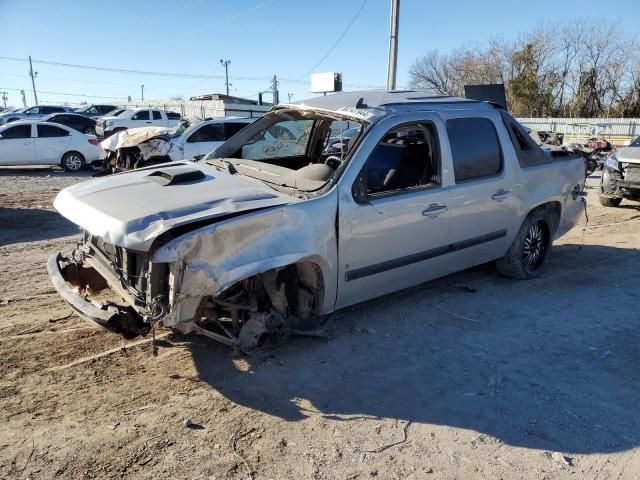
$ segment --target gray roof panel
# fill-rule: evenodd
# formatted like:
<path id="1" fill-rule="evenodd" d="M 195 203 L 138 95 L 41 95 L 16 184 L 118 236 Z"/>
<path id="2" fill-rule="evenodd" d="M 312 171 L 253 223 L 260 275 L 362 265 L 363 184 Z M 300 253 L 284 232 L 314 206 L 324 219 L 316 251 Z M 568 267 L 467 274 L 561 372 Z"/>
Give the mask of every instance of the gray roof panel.
<path id="1" fill-rule="evenodd" d="M 462 108 L 484 109 L 493 107 L 485 102 L 450 96 L 434 96 L 423 92 L 407 90 L 397 90 L 393 91 L 381 90 L 369 90 L 367 91 L 343 92 L 317 97 L 295 102 L 294 105 L 333 111 L 348 109 L 354 109 L 368 111 L 371 117 L 380 117 L 401 111 L 422 110 L 436 110 Z"/>

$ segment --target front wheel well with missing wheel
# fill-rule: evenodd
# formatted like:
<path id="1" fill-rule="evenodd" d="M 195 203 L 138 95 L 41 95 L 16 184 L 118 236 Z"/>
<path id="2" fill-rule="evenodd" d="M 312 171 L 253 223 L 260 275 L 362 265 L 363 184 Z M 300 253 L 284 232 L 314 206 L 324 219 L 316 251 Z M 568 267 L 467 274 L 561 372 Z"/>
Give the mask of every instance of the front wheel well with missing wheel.
<path id="1" fill-rule="evenodd" d="M 275 343 L 293 333 L 314 331 L 324 321 L 324 317 L 319 314 L 325 295 L 323 274 L 319 266 L 312 261 L 305 261 L 268 270 L 236 282 L 215 297 L 208 296 L 202 299 L 196 316 L 199 332 L 246 352 L 264 343 Z"/>

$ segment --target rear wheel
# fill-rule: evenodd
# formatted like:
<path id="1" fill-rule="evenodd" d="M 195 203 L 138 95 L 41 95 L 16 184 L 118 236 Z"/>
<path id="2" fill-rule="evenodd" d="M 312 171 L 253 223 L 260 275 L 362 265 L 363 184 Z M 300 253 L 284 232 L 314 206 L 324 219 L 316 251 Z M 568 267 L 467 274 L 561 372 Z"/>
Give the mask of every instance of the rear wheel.
<path id="1" fill-rule="evenodd" d="M 80 171 L 84 167 L 85 163 L 85 159 L 80 153 L 76 152 L 67 152 L 62 158 L 61 166 L 67 171 L 74 172 Z"/>
<path id="2" fill-rule="evenodd" d="M 539 209 L 530 213 L 523 223 L 507 254 L 502 258 L 496 261 L 497 270 L 504 276 L 517 279 L 529 279 L 537 277 L 541 272 L 552 244 L 552 233 L 557 223 L 548 209 Z"/>

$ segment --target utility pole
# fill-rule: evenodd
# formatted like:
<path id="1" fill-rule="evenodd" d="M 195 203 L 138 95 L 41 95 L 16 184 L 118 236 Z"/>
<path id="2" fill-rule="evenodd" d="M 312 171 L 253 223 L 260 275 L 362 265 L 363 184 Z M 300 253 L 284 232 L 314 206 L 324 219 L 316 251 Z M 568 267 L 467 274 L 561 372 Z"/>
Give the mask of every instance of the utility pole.
<path id="1" fill-rule="evenodd" d="M 21 90 L 21 95 L 24 109 L 25 108 L 27 108 L 27 105 L 25 91 L 23 90 Z"/>
<path id="2" fill-rule="evenodd" d="M 288 98 L 288 103 L 291 103 L 291 99 L 294 95 L 293 93 L 289 93 L 287 94 Z"/>
<path id="3" fill-rule="evenodd" d="M 141 100 L 144 101 L 144 85 L 141 85 Z"/>
<path id="4" fill-rule="evenodd" d="M 229 63 L 230 65 L 230 60 L 226 60 L 220 59 L 220 63 L 225 69 L 225 76 L 226 82 L 225 80 L 226 91 L 226 95 L 229 96 L 229 86 L 228 67 Z"/>
<path id="5" fill-rule="evenodd" d="M 273 104 L 274 106 L 278 104 L 279 102 L 278 82 L 277 79 L 276 75 L 273 76 L 272 84 Z"/>
<path id="6" fill-rule="evenodd" d="M 8 97 L 7 96 L 7 92 L 5 91 L 1 91 L 3 92 L 0 92 L 2 94 L 2 98 L 4 105 L 5 110 L 7 106 L 7 101 Z"/>
<path id="7" fill-rule="evenodd" d="M 32 64 L 31 56 L 29 54 L 29 63 L 30 69 L 29 74 L 31 78 L 32 82 L 33 91 L 35 103 L 37 106 L 38 102 L 36 90 L 35 83 L 35 76 L 37 76 L 37 72 L 34 73 L 33 69 Z"/>
<path id="8" fill-rule="evenodd" d="M 391 0 L 390 34 L 389 51 L 388 72 L 387 89 L 392 90 L 396 89 L 397 56 L 398 50 L 398 40 L 399 18 L 399 6 L 400 0 Z"/>

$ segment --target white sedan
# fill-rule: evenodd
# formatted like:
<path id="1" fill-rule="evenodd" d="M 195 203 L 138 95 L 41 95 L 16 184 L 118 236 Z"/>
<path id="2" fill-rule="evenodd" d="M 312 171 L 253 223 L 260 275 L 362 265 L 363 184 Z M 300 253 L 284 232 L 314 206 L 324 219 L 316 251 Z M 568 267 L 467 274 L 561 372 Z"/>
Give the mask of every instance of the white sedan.
<path id="1" fill-rule="evenodd" d="M 68 171 L 77 171 L 81 169 L 87 164 L 99 159 L 101 151 L 99 144 L 95 136 L 82 133 L 60 124 L 45 122 L 19 121 L 0 127 L 0 165 L 40 165 L 44 164 L 59 165 Z"/>

